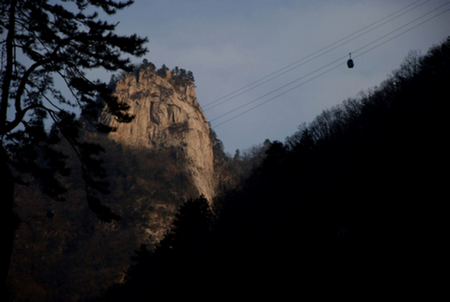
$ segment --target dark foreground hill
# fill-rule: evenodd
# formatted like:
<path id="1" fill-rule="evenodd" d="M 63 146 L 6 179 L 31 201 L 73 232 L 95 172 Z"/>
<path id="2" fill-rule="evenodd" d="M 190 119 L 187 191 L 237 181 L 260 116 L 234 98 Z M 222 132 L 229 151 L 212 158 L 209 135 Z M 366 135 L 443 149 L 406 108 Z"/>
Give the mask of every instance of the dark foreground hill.
<path id="1" fill-rule="evenodd" d="M 130 264 L 133 253 L 142 243 L 152 244 L 161 239 L 165 231 L 170 224 L 179 205 L 192 196 L 197 196 L 198 192 L 184 166 L 184 159 L 176 148 L 153 150 L 146 148 L 132 148 L 124 147 L 103 136 L 87 132 L 85 140 L 98 142 L 105 150 L 97 156 L 103 163 L 105 177 L 101 180 L 108 182 L 109 194 L 102 195 L 102 202 L 121 218 L 118 222 L 108 223 L 99 221 L 86 202 L 86 194 L 81 174 L 77 168 L 77 158 L 68 145 L 61 144 L 58 149 L 69 156 L 68 165 L 73 168 L 71 176 L 63 180 L 63 184 L 68 188 L 65 201 L 55 201 L 40 192 L 38 183 L 30 179 L 28 186 L 17 186 L 16 194 L 17 212 L 22 221 L 16 234 L 8 284 L 12 301 L 75 301 L 84 300 L 101 295 L 108 286 L 123 279 L 123 273 Z M 55 215 L 49 219 L 46 214 L 50 209 Z"/>
<path id="2" fill-rule="evenodd" d="M 219 300 L 224 298 L 271 299 L 321 297 L 372 297 L 377 295 L 404 296 L 421 292 L 433 294 L 428 285 L 431 280 L 437 288 L 440 280 L 433 278 L 433 268 L 439 267 L 440 240 L 435 240 L 442 232 L 443 195 L 445 186 L 443 172 L 446 146 L 447 128 L 445 116 L 450 69 L 450 42 L 434 47 L 423 57 L 411 52 L 398 70 L 378 87 L 325 111 L 310 124 L 301 126 L 298 132 L 287 138 L 286 143 L 272 142 L 264 162 L 236 189 L 227 192 L 215 201 L 216 218 L 194 236 L 178 222 L 170 236 L 183 238 L 182 234 L 188 234 L 192 240 L 159 245 L 154 254 L 142 247 L 128 276 L 127 284 L 111 291 L 105 300 L 134 301 L 153 299 L 158 301 L 192 297 Z M 182 208 L 177 219 L 185 222 L 196 215 L 183 215 L 192 210 Z"/>

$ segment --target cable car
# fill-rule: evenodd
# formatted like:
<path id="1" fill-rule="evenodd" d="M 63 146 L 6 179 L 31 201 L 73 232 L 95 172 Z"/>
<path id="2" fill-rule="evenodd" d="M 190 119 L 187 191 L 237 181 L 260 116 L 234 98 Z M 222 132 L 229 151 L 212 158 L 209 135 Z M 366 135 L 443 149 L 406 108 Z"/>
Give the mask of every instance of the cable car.
<path id="1" fill-rule="evenodd" d="M 347 64 L 348 68 L 352 68 L 354 67 L 354 63 L 352 59 L 351 58 L 351 53 L 349 53 L 349 61 L 348 59 Z"/>

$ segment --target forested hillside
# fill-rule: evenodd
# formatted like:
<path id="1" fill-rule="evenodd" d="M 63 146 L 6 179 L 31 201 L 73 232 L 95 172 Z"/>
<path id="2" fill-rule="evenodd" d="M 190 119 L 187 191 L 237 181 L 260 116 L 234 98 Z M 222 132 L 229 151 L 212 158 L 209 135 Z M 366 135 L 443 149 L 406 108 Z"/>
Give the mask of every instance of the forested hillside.
<path id="1" fill-rule="evenodd" d="M 188 202 L 180 210 L 170 234 L 153 250 L 143 245 L 134 258 L 135 264 L 129 269 L 126 284 L 111 289 L 104 301 L 147 300 L 165 301 L 191 297 L 215 300 L 226 298 L 277 299 L 314 296 L 349 297 L 354 294 L 361 298 L 379 295 L 403 296 L 429 290 L 426 284 L 432 277 L 431 268 L 439 264 L 435 256 L 440 244 L 432 235 L 440 234 L 444 183 L 443 169 L 446 131 L 444 107 L 448 98 L 447 87 L 449 82 L 450 42 L 433 47 L 424 57 L 412 51 L 400 67 L 378 87 L 345 101 L 340 105 L 324 111 L 311 124 L 302 124 L 297 132 L 282 142 L 272 142 L 261 165 L 237 187 L 228 191 L 215 200 L 212 219 L 201 198 Z"/>
<path id="2" fill-rule="evenodd" d="M 101 144 L 104 151 L 93 157 L 102 163 L 103 170 L 97 171 L 109 185 L 102 202 L 122 218 L 114 223 L 99 222 L 86 203 L 84 185 L 76 156 L 65 142 L 58 144 L 57 149 L 68 156 L 68 166 L 73 169 L 70 178 L 60 180 L 69 189 L 65 203 L 55 201 L 40 192 L 39 183 L 29 178 L 29 184 L 16 186 L 16 210 L 21 221 L 16 237 L 8 283 L 11 299 L 16 301 L 37 300 L 56 300 L 73 301 L 95 299 L 110 301 L 168 300 L 191 297 L 216 299 L 243 296 L 253 299 L 290 297 L 313 292 L 318 296 L 343 292 L 353 294 L 355 287 L 369 294 L 422 288 L 423 276 L 430 276 L 429 268 L 440 264 L 432 254 L 440 248 L 434 238 L 443 228 L 442 210 L 444 182 L 442 174 L 444 159 L 446 85 L 449 81 L 450 46 L 448 42 L 432 48 L 424 57 L 412 51 L 400 67 L 380 85 L 323 112 L 308 124 L 300 124 L 298 131 L 281 142 L 267 140 L 262 144 L 230 156 L 225 154 L 220 140 L 212 130 L 210 136 L 214 144 L 214 169 L 219 189 L 211 209 L 203 197 L 195 198 L 197 192 L 184 168 L 183 152 L 175 148 L 156 150 L 123 147 L 104 136 L 83 129 L 85 140 Z M 49 210 L 54 214 L 53 218 L 46 217 Z"/>
<path id="3" fill-rule="evenodd" d="M 62 180 L 68 190 L 65 201 L 56 201 L 41 193 L 38 182 L 29 177 L 29 184 L 17 186 L 16 193 L 16 210 L 21 221 L 16 237 L 8 282 L 11 298 L 16 301 L 41 300 L 52 300 L 76 301 L 93 298 L 102 294 L 105 288 L 122 279 L 124 270 L 130 265 L 133 252 L 143 243 L 151 245 L 160 240 L 171 223 L 179 205 L 188 198 L 198 194 L 184 168 L 183 152 L 175 148 L 163 150 L 150 150 L 146 148 L 128 148 L 109 140 L 106 136 L 85 131 L 85 140 L 100 144 L 104 150 L 97 155 L 97 159 L 101 160 L 104 178 L 98 180 L 109 184 L 107 188 L 109 192 L 102 197 L 102 203 L 111 208 L 114 213 L 120 216 L 120 221 L 110 223 L 100 222 L 85 201 L 86 195 L 80 169 L 76 169 L 78 159 L 69 145 L 63 141 L 58 145 L 58 150 L 69 156 L 68 165 L 72 169 L 70 177 Z M 54 215 L 51 219 L 45 214 L 50 210 Z"/>
<path id="4" fill-rule="evenodd" d="M 144 146 L 129 146 L 113 140 L 107 134 L 98 134 L 86 120 L 80 119 L 79 133 L 89 151 L 93 153 L 91 164 L 95 169 L 94 181 L 104 189 L 99 197 L 102 204 L 108 207 L 121 220 L 108 223 L 100 222 L 86 201 L 86 189 L 79 163 L 79 154 L 75 153 L 69 142 L 63 139 L 60 133 L 55 130 L 54 149 L 67 156 L 67 173 L 60 180 L 63 187 L 67 188 L 64 201 L 54 199 L 43 183 L 33 175 L 19 174 L 25 181 L 16 187 L 16 211 L 20 220 L 16 236 L 8 280 L 8 288 L 11 300 L 26 301 L 31 299 L 75 301 L 103 296 L 105 289 L 117 282 L 122 282 L 125 270 L 130 266 L 133 253 L 142 244 L 148 245 L 149 249 L 163 238 L 166 231 L 170 226 L 179 206 L 189 199 L 199 195 L 198 190 L 187 167 L 190 162 L 182 146 L 164 146 L 161 142 L 155 149 Z M 214 150 L 215 183 L 219 186 L 218 193 L 229 187 L 236 186 L 264 156 L 264 146 L 255 146 L 234 159 L 224 153 L 224 146 L 212 129 L 209 134 Z M 192 72 L 179 71 L 177 66 L 174 70 L 181 75 L 171 77 L 171 85 L 193 80 Z M 144 68 L 154 66 L 145 60 L 142 64 L 136 67 L 131 76 L 135 76 Z M 114 75 L 109 86 L 112 90 L 120 78 Z M 168 68 L 164 65 L 157 72 L 166 74 Z M 46 143 L 40 143 L 38 148 L 47 148 Z M 131 75 L 123 72 L 122 77 Z M 173 140 L 178 139 L 173 132 Z"/>

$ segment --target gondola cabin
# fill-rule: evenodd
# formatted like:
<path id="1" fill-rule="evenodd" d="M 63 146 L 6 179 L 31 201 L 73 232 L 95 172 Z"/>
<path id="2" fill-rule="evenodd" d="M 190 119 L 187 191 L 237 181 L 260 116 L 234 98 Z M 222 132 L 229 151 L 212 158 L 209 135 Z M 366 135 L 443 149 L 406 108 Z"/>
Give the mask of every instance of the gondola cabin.
<path id="1" fill-rule="evenodd" d="M 347 64 L 348 68 L 352 68 L 354 67 L 354 63 L 352 59 L 351 58 L 351 52 L 349 55 L 349 61 L 348 59 Z"/>

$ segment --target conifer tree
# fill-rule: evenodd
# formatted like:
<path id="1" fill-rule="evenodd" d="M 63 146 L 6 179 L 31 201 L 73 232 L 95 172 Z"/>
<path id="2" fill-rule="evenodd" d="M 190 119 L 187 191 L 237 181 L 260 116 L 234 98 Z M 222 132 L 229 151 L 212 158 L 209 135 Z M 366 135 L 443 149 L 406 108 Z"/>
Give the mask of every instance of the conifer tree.
<path id="1" fill-rule="evenodd" d="M 193 242 L 201 240 L 208 232 L 212 217 L 208 202 L 202 194 L 199 198 L 194 199 L 190 199 L 181 206 L 179 211 L 175 216 L 172 229 L 160 243 L 157 247 L 156 252 L 171 253 L 175 252 L 178 253 L 182 250 L 192 248 Z"/>
<path id="2" fill-rule="evenodd" d="M 18 181 L 16 172 L 26 173 L 39 180 L 42 190 L 51 197 L 62 200 L 66 190 L 59 180 L 61 176 L 68 176 L 70 171 L 65 162 L 66 156 L 56 151 L 50 146 L 65 138 L 71 145 L 80 160 L 83 176 L 85 181 L 88 204 L 101 220 L 108 221 L 120 219 L 110 209 L 100 203 L 97 193 L 107 193 L 106 184 L 100 180 L 104 173 L 100 166 L 101 161 L 95 159 L 91 156 L 97 154 L 102 150 L 98 145 L 82 142 L 79 138 L 80 121 L 73 111 L 74 107 L 80 109 L 82 118 L 100 131 L 106 132 L 114 130 L 97 122 L 98 114 L 105 103 L 110 113 L 120 122 L 129 122 L 133 117 L 126 113 L 127 106 L 118 102 L 112 95 L 106 84 L 99 80 L 93 81 L 88 79 L 86 72 L 93 69 L 118 70 L 132 71 L 132 66 L 128 58 L 122 58 L 123 53 L 141 57 L 148 50 L 143 46 L 147 39 L 136 36 L 120 36 L 114 33 L 117 25 L 99 19 L 98 10 L 110 15 L 134 3 L 130 0 L 125 2 L 110 0 L 70 0 L 59 2 L 44 0 L 7 0 L 0 3 L 1 66 L 0 85 L 1 89 L 0 118 L 0 165 L 2 180 L 0 187 L 2 194 L 1 210 L 3 222 L 8 226 L 3 232 L 2 242 L 6 247 L 2 262 L 3 285 L 7 276 L 11 254 L 14 234 L 20 220 L 13 214 L 14 196 L 14 186 Z M 57 77 L 65 83 L 71 94 L 70 98 L 64 95 L 55 83 Z M 45 127 L 45 121 L 48 117 L 54 124 L 49 132 Z"/>
<path id="3" fill-rule="evenodd" d="M 153 252 L 144 243 L 132 258 L 134 262 L 127 271 L 127 282 L 121 287 L 112 288 L 105 298 L 109 301 L 118 301 L 129 300 L 138 301 L 150 291 L 153 300 L 174 300 L 178 295 L 189 296 L 188 291 L 194 288 L 197 280 L 194 276 L 201 273 L 205 266 L 209 265 L 206 259 L 206 250 L 210 234 L 213 214 L 206 198 L 202 195 L 195 199 L 190 199 L 180 206 L 179 212 L 175 216 L 172 227 L 166 235 L 157 245 Z"/>

